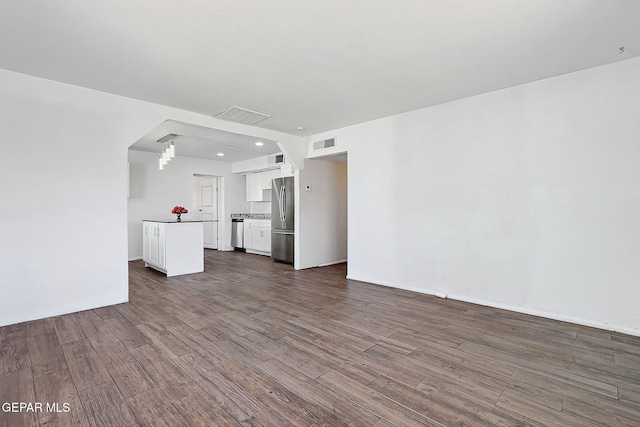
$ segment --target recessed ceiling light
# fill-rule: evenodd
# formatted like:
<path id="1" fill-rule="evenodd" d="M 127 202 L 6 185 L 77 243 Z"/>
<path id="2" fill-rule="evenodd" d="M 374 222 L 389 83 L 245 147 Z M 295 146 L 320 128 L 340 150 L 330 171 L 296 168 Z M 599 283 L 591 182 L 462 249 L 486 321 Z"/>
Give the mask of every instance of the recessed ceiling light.
<path id="1" fill-rule="evenodd" d="M 220 157 L 224 156 L 224 153 L 220 152 L 216 154 L 218 155 L 216 156 L 220 156 Z"/>
<path id="2" fill-rule="evenodd" d="M 301 126 L 300 126 L 295 129 L 298 131 L 302 131 L 305 129 Z"/>
<path id="3" fill-rule="evenodd" d="M 263 142 L 258 141 L 254 143 L 256 144 L 254 145 L 261 147 L 259 146 L 263 146 Z"/>

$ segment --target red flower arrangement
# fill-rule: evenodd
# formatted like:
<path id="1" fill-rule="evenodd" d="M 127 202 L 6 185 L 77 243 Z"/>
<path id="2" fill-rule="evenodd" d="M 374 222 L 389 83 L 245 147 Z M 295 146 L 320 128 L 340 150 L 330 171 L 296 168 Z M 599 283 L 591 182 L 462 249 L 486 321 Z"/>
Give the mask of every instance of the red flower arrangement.
<path id="1" fill-rule="evenodd" d="M 173 214 L 177 214 L 188 213 L 188 210 L 185 208 L 181 206 L 175 206 L 172 211 L 171 213 Z"/>
<path id="2" fill-rule="evenodd" d="M 185 208 L 181 206 L 176 206 L 172 209 L 172 213 L 175 214 L 177 214 L 177 222 L 181 222 L 181 214 L 184 213 L 188 213 L 188 210 Z"/>

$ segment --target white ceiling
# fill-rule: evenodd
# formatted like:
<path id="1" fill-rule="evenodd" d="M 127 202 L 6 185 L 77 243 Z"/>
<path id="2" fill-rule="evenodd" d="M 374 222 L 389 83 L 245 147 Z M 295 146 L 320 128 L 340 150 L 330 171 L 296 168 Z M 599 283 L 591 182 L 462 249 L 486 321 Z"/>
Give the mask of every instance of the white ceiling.
<path id="1" fill-rule="evenodd" d="M 159 125 L 133 144 L 130 149 L 157 153 L 160 154 L 170 143 L 157 143 L 161 138 L 173 133 L 178 136 L 172 139 L 176 148 L 176 156 L 200 158 L 226 162 L 236 162 L 281 152 L 275 141 L 248 136 L 175 121 L 167 120 Z M 255 142 L 259 142 L 263 145 L 258 147 Z M 225 156 L 218 156 L 218 152 Z"/>
<path id="2" fill-rule="evenodd" d="M 273 115 L 256 126 L 299 135 L 309 135 L 448 101 L 638 56 L 640 52 L 640 0 L 285 0 L 165 0 L 55 0 L 43 1 L 3 0 L 0 16 L 0 68 L 211 115 L 235 105 Z"/>

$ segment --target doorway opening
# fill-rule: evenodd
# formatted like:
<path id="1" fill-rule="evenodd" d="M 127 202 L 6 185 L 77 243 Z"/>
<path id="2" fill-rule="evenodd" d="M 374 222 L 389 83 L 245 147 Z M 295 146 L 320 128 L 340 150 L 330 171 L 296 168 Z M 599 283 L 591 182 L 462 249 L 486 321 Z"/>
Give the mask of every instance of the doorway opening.
<path id="1" fill-rule="evenodd" d="M 305 243 L 300 250 L 304 249 L 304 262 L 300 264 L 302 268 L 315 267 L 322 267 L 337 264 L 347 264 L 348 258 L 348 157 L 346 152 L 305 159 L 305 168 L 301 171 L 300 180 L 300 214 L 301 228 L 305 233 Z"/>

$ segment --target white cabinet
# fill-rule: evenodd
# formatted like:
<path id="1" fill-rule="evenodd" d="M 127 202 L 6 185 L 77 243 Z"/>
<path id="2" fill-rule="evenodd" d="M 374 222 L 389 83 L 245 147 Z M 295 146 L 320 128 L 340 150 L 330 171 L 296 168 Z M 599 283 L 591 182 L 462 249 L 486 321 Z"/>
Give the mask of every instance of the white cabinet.
<path id="1" fill-rule="evenodd" d="M 264 198 L 262 184 L 262 173 L 250 173 L 246 175 L 246 201 L 264 201 Z"/>
<path id="2" fill-rule="evenodd" d="M 264 190 L 271 190 L 272 183 L 272 179 L 281 176 L 281 169 L 274 169 L 261 172 L 248 173 L 246 176 L 246 201 L 271 201 L 271 193 L 265 193 Z"/>
<path id="3" fill-rule="evenodd" d="M 150 267 L 167 274 L 167 277 L 204 271 L 204 255 L 203 222 L 177 222 L 143 221 L 143 258 L 146 267 Z"/>
<path id="4" fill-rule="evenodd" d="M 272 188 L 272 179 L 280 177 L 280 169 L 273 169 L 275 170 L 271 170 L 262 172 L 262 186 L 263 190 L 271 190 Z"/>
<path id="5" fill-rule="evenodd" d="M 245 250 L 249 250 L 253 249 L 253 235 L 251 231 L 252 227 L 252 220 L 250 219 L 244 219 L 244 227 L 243 246 Z"/>
<path id="6" fill-rule="evenodd" d="M 270 220 L 249 219 L 245 219 L 244 224 L 245 237 L 244 244 L 246 252 L 266 255 L 271 255 L 271 224 Z"/>
<path id="7" fill-rule="evenodd" d="M 281 165 L 278 177 L 290 177 L 294 176 L 294 170 L 290 163 L 283 163 Z"/>
<path id="8" fill-rule="evenodd" d="M 253 250 L 260 252 L 271 253 L 271 236 L 270 221 L 268 226 L 263 226 L 257 225 L 252 228 L 253 242 Z"/>
<path id="9" fill-rule="evenodd" d="M 164 224 L 153 222 L 143 222 L 143 260 L 147 263 L 161 268 L 165 268 L 165 254 L 166 256 L 164 237 L 165 233 L 164 228 Z"/>

